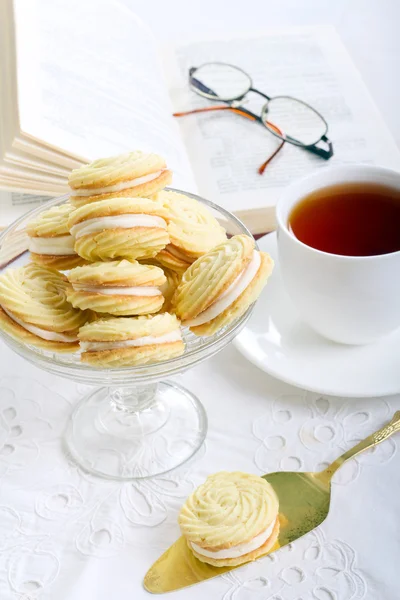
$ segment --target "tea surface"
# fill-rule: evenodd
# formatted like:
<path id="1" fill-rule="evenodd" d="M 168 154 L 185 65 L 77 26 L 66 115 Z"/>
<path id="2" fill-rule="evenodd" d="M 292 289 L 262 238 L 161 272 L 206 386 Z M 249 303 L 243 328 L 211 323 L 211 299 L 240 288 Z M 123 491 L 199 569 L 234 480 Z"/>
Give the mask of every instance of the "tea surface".
<path id="1" fill-rule="evenodd" d="M 337 184 L 318 190 L 306 196 L 293 208 L 289 216 L 288 224 L 295 237 L 310 247 L 333 254 L 352 256 L 369 256 L 390 253 L 400 250 L 400 191 L 380 184 L 364 183 Z"/>

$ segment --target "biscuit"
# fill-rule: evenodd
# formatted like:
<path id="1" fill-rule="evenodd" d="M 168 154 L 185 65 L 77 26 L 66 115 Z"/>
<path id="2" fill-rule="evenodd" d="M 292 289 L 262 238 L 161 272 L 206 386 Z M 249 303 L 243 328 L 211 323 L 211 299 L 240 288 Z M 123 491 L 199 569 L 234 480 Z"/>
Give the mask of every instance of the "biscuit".
<path id="1" fill-rule="evenodd" d="M 68 225 L 68 218 L 70 213 L 74 208 L 70 203 L 66 203 L 59 206 L 55 206 L 43 212 L 28 224 L 26 230 L 29 237 L 29 247 L 32 261 L 38 264 L 61 270 L 69 269 L 85 263 L 85 261 L 78 255 L 74 249 L 74 240 L 69 232 Z"/>
<path id="2" fill-rule="evenodd" d="M 69 177 L 70 195 L 70 202 L 78 207 L 88 203 L 115 197 L 149 197 L 170 184 L 172 180 L 172 172 L 166 168 L 165 159 L 153 153 L 147 153 L 140 151 L 134 151 L 116 156 L 99 159 L 72 171 Z"/>
<path id="3" fill-rule="evenodd" d="M 275 521 L 270 535 L 266 540 L 263 545 L 248 553 L 238 557 L 232 558 L 218 559 L 210 557 L 205 557 L 204 555 L 200 554 L 194 550 L 190 542 L 187 543 L 196 558 L 202 562 L 218 567 L 230 566 L 231 567 L 238 566 L 254 560 L 269 553 L 273 550 L 275 545 L 278 540 L 280 528 L 279 516 Z"/>
<path id="4" fill-rule="evenodd" d="M 27 330 L 24 326 L 19 325 L 15 320 L 15 318 L 11 318 L 0 306 L 0 329 L 15 340 L 21 343 L 37 347 L 50 352 L 58 352 L 62 353 L 66 352 L 71 353 L 79 351 L 79 343 L 77 337 L 75 341 L 69 342 L 54 341 L 44 339 Z"/>
<path id="5" fill-rule="evenodd" d="M 279 501 L 271 485 L 262 477 L 239 472 L 220 472 L 211 476 L 188 497 L 180 512 L 178 521 L 181 531 L 194 555 L 203 562 L 217 566 L 234 566 L 250 561 L 267 552 L 274 546 L 279 534 Z"/>
<path id="6" fill-rule="evenodd" d="M 161 264 L 182 274 L 196 259 L 226 240 L 226 232 L 206 207 L 198 201 L 183 194 L 170 191 L 161 191 L 155 197 L 168 211 L 168 231 L 170 239 L 170 244 L 158 254 L 157 259 Z"/>
<path id="7" fill-rule="evenodd" d="M 80 346 L 82 351 L 81 360 L 94 366 L 108 368 L 135 366 L 140 366 L 172 359 L 183 354 L 185 347 L 181 334 L 178 320 L 175 316 L 168 313 L 153 316 L 123 317 L 101 319 L 85 325 L 79 331 Z"/>
<path id="8" fill-rule="evenodd" d="M 41 266 L 31 262 L 26 266 L 15 269 L 9 269 L 0 275 L 0 303 L 2 310 L 1 327 L 16 339 L 41 347 L 46 347 L 50 350 L 59 349 L 63 351 L 75 351 L 78 347 L 78 329 L 89 319 L 89 312 L 73 308 L 66 298 L 70 285 L 64 276 L 54 269 Z"/>
<path id="9" fill-rule="evenodd" d="M 122 198 L 118 197 L 91 203 L 83 206 L 70 213 L 68 226 L 71 233 L 75 238 L 75 250 L 83 258 L 92 262 L 112 260 L 125 258 L 129 260 L 153 258 L 169 243 L 169 236 L 167 232 L 167 222 L 168 214 L 164 207 L 158 202 L 143 198 Z"/>
<path id="10" fill-rule="evenodd" d="M 67 295 L 68 301 L 75 307 L 83 309 L 90 309 L 100 314 L 104 313 L 119 316 L 139 315 L 159 312 L 164 303 L 164 297 L 161 290 L 163 286 L 167 284 L 167 279 L 160 267 L 140 264 L 136 261 L 130 262 L 124 259 L 120 261 L 98 262 L 85 266 L 72 269 L 67 276 L 72 286 Z"/>
<path id="11" fill-rule="evenodd" d="M 181 280 L 180 276 L 176 271 L 163 267 L 163 271 L 166 278 L 165 282 L 160 288 L 162 293 L 164 297 L 164 303 L 161 308 L 159 312 L 170 312 L 172 305 L 171 301 L 176 289 L 179 284 Z"/>
<path id="12" fill-rule="evenodd" d="M 255 250 L 253 239 L 245 235 L 237 235 L 215 248 L 205 255 L 194 262 L 184 274 L 172 300 L 173 310 L 181 320 L 183 326 L 188 326 L 195 335 L 206 336 L 212 335 L 241 316 L 258 297 L 273 269 L 273 262 L 269 255 Z"/>
<path id="13" fill-rule="evenodd" d="M 188 256 L 178 248 L 171 244 L 169 244 L 155 256 L 160 265 L 176 272 L 177 274 L 182 275 L 190 266 L 195 260 Z"/>

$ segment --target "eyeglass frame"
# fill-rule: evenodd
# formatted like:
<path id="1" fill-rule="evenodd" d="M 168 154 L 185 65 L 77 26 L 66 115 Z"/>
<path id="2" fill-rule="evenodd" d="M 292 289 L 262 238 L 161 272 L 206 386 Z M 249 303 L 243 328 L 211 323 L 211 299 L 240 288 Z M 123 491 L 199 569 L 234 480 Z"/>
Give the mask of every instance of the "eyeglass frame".
<path id="1" fill-rule="evenodd" d="M 271 97 L 253 87 L 253 81 L 249 74 L 239 67 L 228 63 L 220 62 L 204 63 L 198 67 L 191 67 L 189 70 L 189 85 L 192 90 L 199 95 L 213 101 L 223 102 L 233 109 L 238 109 L 261 124 L 271 133 L 279 139 L 297 146 L 317 155 L 326 160 L 330 159 L 334 154 L 332 141 L 326 135 L 328 131 L 328 124 L 324 117 L 315 109 L 307 103 L 297 98 L 290 96 L 275 96 Z M 305 144 L 293 138 L 282 133 L 279 134 L 280 129 L 275 126 L 275 131 L 268 126 L 268 121 L 263 119 L 267 112 L 268 103 L 273 100 L 280 98 L 286 98 L 302 104 L 318 115 L 325 125 L 325 131 L 315 143 L 311 144 Z M 239 96 L 228 99 L 222 99 L 200 81 L 192 76 L 195 72 L 205 65 L 221 65 L 231 67 L 244 74 L 249 81 L 250 85 L 246 92 Z M 267 100 L 261 110 L 261 115 L 258 115 L 243 107 L 240 103 L 250 91 L 255 93 Z M 316 146 L 322 141 L 328 145 L 328 150 Z M 197 82 L 196 86 L 193 82 Z"/>

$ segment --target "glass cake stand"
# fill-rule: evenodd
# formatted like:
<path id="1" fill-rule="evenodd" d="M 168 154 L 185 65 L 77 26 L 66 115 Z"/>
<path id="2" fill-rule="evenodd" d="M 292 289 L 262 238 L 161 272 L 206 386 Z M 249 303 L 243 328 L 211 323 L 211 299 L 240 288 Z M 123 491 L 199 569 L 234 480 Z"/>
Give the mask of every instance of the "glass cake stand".
<path id="1" fill-rule="evenodd" d="M 251 306 L 243 316 L 211 337 L 196 337 L 187 329 L 182 330 L 187 349 L 181 357 L 145 366 L 104 369 L 81 363 L 78 354 L 59 354 L 46 351 L 18 342 L 0 329 L 0 335 L 8 346 L 19 355 L 47 372 L 79 382 L 95 386 L 94 390 L 77 404 L 69 420 L 65 434 L 65 441 L 68 451 L 76 462 L 87 471 L 103 477 L 124 480 L 147 478 L 166 473 L 187 461 L 202 446 L 207 430 L 207 417 L 203 406 L 194 394 L 174 381 L 165 380 L 211 357 L 224 348 L 243 328 L 252 311 Z M 50 207 L 66 202 L 69 197 L 63 196 L 36 208 L 17 220 L 0 235 L 0 255 L 4 255 L 20 236 L 31 219 Z M 251 235 L 245 226 L 233 215 L 220 207 L 193 194 L 182 192 L 206 205 L 231 236 L 240 233 Z M 29 261 L 29 252 L 10 261 L 6 268 L 21 266 Z"/>

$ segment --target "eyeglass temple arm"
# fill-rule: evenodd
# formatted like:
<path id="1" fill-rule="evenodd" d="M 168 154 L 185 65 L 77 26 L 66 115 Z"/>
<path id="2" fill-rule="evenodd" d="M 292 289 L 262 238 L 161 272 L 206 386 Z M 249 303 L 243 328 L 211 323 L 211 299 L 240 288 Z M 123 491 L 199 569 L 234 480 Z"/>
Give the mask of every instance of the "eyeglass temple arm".
<path id="1" fill-rule="evenodd" d="M 186 116 L 192 114 L 200 113 L 223 110 L 229 110 L 238 114 L 251 120 L 256 121 L 262 122 L 261 118 L 256 115 L 250 111 L 242 108 L 238 108 L 227 105 L 221 105 L 217 106 L 205 107 L 197 109 L 194 109 L 190 111 L 179 112 L 173 113 L 173 117 L 179 117 Z M 277 148 L 261 166 L 259 167 L 258 172 L 261 176 L 263 174 L 266 168 L 272 160 L 279 152 L 283 147 L 285 143 L 285 139 L 282 139 L 281 142 Z M 280 129 L 272 123 L 268 122 L 268 125 L 274 129 L 278 134 L 283 135 Z"/>
<path id="2" fill-rule="evenodd" d="M 227 105 L 213 105 L 215 106 L 204 107 L 196 109 L 193 109 L 189 111 L 177 112 L 173 113 L 173 117 L 180 117 L 195 114 L 214 111 L 227 110 L 234 112 L 253 121 L 260 119 L 251 112 L 241 108 L 238 108 Z"/>
<path id="3" fill-rule="evenodd" d="M 321 138 L 320 142 L 325 142 L 328 147 L 328 149 L 321 148 L 317 145 L 307 146 L 303 146 L 304 149 L 326 160 L 330 159 L 334 155 L 333 146 L 332 142 L 330 141 L 328 137 L 324 135 Z M 290 139 L 289 137 L 288 135 L 288 139 Z"/>

